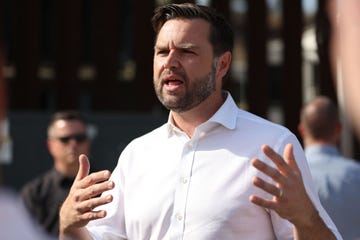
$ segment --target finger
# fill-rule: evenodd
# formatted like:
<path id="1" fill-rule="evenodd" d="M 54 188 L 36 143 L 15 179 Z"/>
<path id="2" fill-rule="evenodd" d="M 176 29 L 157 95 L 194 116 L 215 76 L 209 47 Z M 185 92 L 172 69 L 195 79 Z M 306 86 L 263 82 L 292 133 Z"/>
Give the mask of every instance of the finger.
<path id="1" fill-rule="evenodd" d="M 286 176 L 290 173 L 291 169 L 287 164 L 287 163 L 283 158 L 282 156 L 275 152 L 272 148 L 267 145 L 263 145 L 265 146 L 262 146 L 262 150 L 265 154 L 277 167 L 280 171 L 282 173 Z"/>
<path id="2" fill-rule="evenodd" d="M 104 210 L 101 210 L 97 211 L 90 211 L 83 214 L 79 216 L 80 221 L 85 221 L 87 222 L 93 220 L 104 218 L 107 214 L 108 213 Z"/>
<path id="3" fill-rule="evenodd" d="M 95 198 L 92 198 L 88 200 L 82 202 L 78 205 L 76 210 L 81 213 L 85 213 L 90 211 L 97 212 L 101 210 L 96 210 L 94 211 L 95 208 L 111 202 L 113 200 L 113 196 L 112 195 L 108 195 L 106 196 L 99 197 Z"/>
<path id="4" fill-rule="evenodd" d="M 254 195 L 251 195 L 249 198 L 250 202 L 251 202 L 259 206 L 264 208 L 269 209 L 275 210 L 277 207 L 277 203 L 273 201 L 264 199 Z"/>
<path id="5" fill-rule="evenodd" d="M 254 177 L 253 180 L 253 184 L 263 190 L 270 194 L 275 195 L 273 196 L 279 197 L 280 192 L 278 187 L 277 187 L 274 185 L 269 183 L 258 177 Z"/>
<path id="6" fill-rule="evenodd" d="M 113 181 L 105 181 L 103 182 L 89 186 L 89 187 L 82 190 L 85 192 L 83 196 L 87 196 L 86 199 L 88 198 L 92 198 L 101 194 L 106 191 L 113 189 L 115 185 Z"/>
<path id="7" fill-rule="evenodd" d="M 282 177 L 281 173 L 276 169 L 272 167 L 258 159 L 253 159 L 252 161 L 252 165 L 257 169 L 268 176 L 272 178 L 274 181 L 279 182 L 282 180 L 283 180 Z"/>
<path id="8" fill-rule="evenodd" d="M 74 199 L 77 201 L 83 201 L 92 198 L 101 194 L 105 191 L 109 190 L 114 188 L 115 185 L 113 181 L 109 181 L 110 173 L 107 169 L 103 171 L 97 172 L 91 174 L 87 176 L 83 179 L 77 182 L 77 189 L 78 189 L 74 194 Z"/>
<path id="9" fill-rule="evenodd" d="M 290 168 L 299 172 L 299 169 L 293 153 L 293 145 L 291 144 L 287 144 L 285 147 L 283 155 L 284 155 L 284 159 L 287 163 Z"/>
<path id="10" fill-rule="evenodd" d="M 90 168 L 90 164 L 88 158 L 85 154 L 81 154 L 79 157 L 79 169 L 76 177 L 75 180 L 80 180 L 84 178 L 89 174 Z"/>
<path id="11" fill-rule="evenodd" d="M 95 172 L 90 174 L 84 178 L 82 180 L 80 184 L 79 182 L 79 186 L 83 187 L 81 188 L 86 188 L 95 184 L 100 183 L 106 181 L 110 178 L 111 174 L 110 171 L 106 170 L 102 170 L 102 171 Z"/>

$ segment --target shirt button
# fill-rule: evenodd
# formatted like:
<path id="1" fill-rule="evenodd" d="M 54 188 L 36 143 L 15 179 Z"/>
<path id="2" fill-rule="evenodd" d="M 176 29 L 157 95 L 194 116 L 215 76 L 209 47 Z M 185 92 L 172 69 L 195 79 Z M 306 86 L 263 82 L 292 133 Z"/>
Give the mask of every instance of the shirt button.
<path id="1" fill-rule="evenodd" d="M 183 184 L 187 184 L 188 183 L 188 179 L 184 177 L 180 179 L 182 180 L 181 181 Z"/>
<path id="2" fill-rule="evenodd" d="M 175 218 L 179 221 L 181 221 L 183 218 L 181 214 L 180 213 L 176 213 Z"/>

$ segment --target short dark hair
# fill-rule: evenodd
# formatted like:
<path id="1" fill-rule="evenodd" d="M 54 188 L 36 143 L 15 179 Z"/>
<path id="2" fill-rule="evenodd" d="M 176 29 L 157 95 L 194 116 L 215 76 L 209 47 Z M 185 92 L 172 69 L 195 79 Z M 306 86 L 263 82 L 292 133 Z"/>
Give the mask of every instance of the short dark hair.
<path id="1" fill-rule="evenodd" d="M 333 135 L 337 125 L 340 123 L 339 114 L 337 107 L 333 101 L 329 98 L 325 96 L 318 96 L 303 107 L 301 111 L 301 121 L 305 128 L 306 128 L 313 138 L 318 140 L 330 138 Z"/>
<path id="2" fill-rule="evenodd" d="M 82 122 L 85 126 L 86 125 L 86 121 L 84 117 L 79 111 L 73 110 L 62 110 L 64 111 L 59 111 L 54 113 L 50 118 L 48 125 L 48 135 L 50 130 L 50 129 L 55 122 L 61 120 L 70 121 L 74 120 Z"/>
<path id="3" fill-rule="evenodd" d="M 234 34 L 232 28 L 222 15 L 214 9 L 210 7 L 189 3 L 185 3 L 181 4 L 170 4 L 161 6 L 155 9 L 154 14 L 151 20 L 153 28 L 156 34 L 158 34 L 161 28 L 168 20 L 181 18 L 186 19 L 203 19 L 210 23 L 210 33 L 209 40 L 213 47 L 214 55 L 219 56 L 223 53 L 227 51 L 233 52 L 234 38 Z"/>

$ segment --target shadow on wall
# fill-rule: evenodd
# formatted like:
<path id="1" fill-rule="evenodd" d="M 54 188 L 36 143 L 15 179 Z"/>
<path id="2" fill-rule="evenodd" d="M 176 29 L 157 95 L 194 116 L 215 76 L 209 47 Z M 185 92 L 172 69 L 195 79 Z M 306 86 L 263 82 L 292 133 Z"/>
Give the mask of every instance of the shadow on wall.
<path id="1" fill-rule="evenodd" d="M 10 163 L 2 166 L 4 177 L 3 175 L 4 184 L 18 191 L 23 185 L 26 182 L 52 167 L 53 161 L 47 149 L 46 142 L 46 136 L 47 126 L 50 114 L 46 113 L 22 112 L 9 112 L 10 126 L 10 133 L 13 141 L 12 160 Z M 96 135 L 92 142 L 92 146 L 90 159 L 91 163 L 91 169 L 96 169 L 98 170 L 107 169 L 112 171 L 116 164 L 119 156 L 124 147 L 133 139 L 146 133 L 161 125 L 167 121 L 167 115 L 155 114 L 102 114 L 95 113 L 93 114 L 84 114 L 87 121 L 92 127 L 93 131 L 95 129 Z"/>

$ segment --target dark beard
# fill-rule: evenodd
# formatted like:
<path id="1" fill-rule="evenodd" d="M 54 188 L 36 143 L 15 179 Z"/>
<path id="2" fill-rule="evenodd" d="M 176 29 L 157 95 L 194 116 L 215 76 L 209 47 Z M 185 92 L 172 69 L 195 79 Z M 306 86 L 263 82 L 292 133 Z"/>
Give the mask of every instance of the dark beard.
<path id="1" fill-rule="evenodd" d="M 162 86 L 157 86 L 154 82 L 155 91 L 160 102 L 168 109 L 175 112 L 184 112 L 192 109 L 197 106 L 209 97 L 216 89 L 216 82 L 215 78 L 216 70 L 216 64 L 217 63 L 213 64 L 211 72 L 206 75 L 206 76 L 196 79 L 192 82 L 191 86 L 188 86 L 185 95 L 178 96 L 174 96 L 166 97 L 162 92 Z M 185 84 L 189 82 L 185 76 Z"/>

